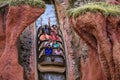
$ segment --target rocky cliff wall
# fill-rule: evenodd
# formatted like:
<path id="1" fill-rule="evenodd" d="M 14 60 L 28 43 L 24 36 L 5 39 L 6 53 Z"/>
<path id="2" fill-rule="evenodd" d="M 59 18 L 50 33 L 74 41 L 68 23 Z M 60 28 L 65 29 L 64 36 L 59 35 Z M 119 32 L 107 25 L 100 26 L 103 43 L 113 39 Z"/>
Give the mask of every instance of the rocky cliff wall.
<path id="1" fill-rule="evenodd" d="M 89 57 L 92 56 L 93 54 L 96 55 L 96 58 L 98 58 L 99 59 L 97 63 L 98 65 L 93 64 L 93 60 L 91 61 L 89 60 L 90 62 L 89 63 L 91 62 L 91 64 L 96 65 L 92 67 L 91 65 L 91 68 L 95 67 L 94 69 L 94 71 L 95 69 L 98 68 L 98 67 L 101 67 L 99 69 L 97 69 L 98 71 L 95 72 L 95 73 L 92 73 L 92 75 L 97 73 L 96 72 L 100 71 L 101 70 L 102 71 L 102 74 L 98 76 L 102 76 L 103 75 L 105 78 L 101 80 L 119 80 L 120 79 L 119 77 L 119 72 L 118 71 L 119 71 L 119 58 L 118 57 L 119 57 L 119 52 L 120 52 L 118 48 L 120 47 L 119 45 L 119 37 L 117 33 L 119 33 L 119 25 L 118 25 L 120 20 L 119 20 L 119 17 L 117 18 L 116 17 L 109 17 L 107 18 L 107 21 L 109 21 L 109 22 L 107 22 L 105 21 L 106 19 L 100 13 L 96 15 L 95 14 L 87 13 L 87 14 L 83 15 L 81 18 L 79 17 L 79 19 L 77 19 L 77 21 L 74 22 L 74 21 L 72 21 L 74 26 L 73 26 L 77 33 L 78 32 L 78 33 L 83 39 L 86 40 L 90 45 L 93 45 L 91 47 L 94 47 L 93 52 Z M 83 32 L 81 27 L 83 27 L 84 24 L 84 19 L 86 20 L 85 24 L 89 24 L 84 26 L 89 26 L 89 27 L 86 27 L 86 28 L 84 27 Z M 96 30 L 94 31 L 94 30 L 92 30 L 93 28 L 90 28 L 90 26 L 96 25 L 100 27 L 95 27 Z M 95 80 L 98 80 L 98 79 L 96 79 L 96 78 L 98 78 L 98 77 L 95 78 L 94 79 L 89 79 L 89 80 L 94 80 L 95 79 Z M 97 45 L 93 43 L 96 42 L 97 43 Z M 107 29 L 107 32 L 103 32 L 106 31 L 106 29 Z M 114 29 L 111 26 L 113 26 L 114 27 Z M 97 20 L 96 20 L 96 17 L 97 17 Z M 109 22 L 110 22 L 110 25 L 109 25 Z M 118 29 L 115 29 L 115 28 L 118 28 Z M 115 36 L 118 36 L 117 38 Z M 92 38 L 95 37 L 95 39 Z M 84 17 L 84 19 L 82 17 Z M 86 22 L 88 22 L 88 23 L 86 23 Z M 80 27 L 78 27 L 79 25 Z M 107 26 L 107 28 L 105 28 Z M 78 30 L 77 28 L 79 28 Z M 108 32 L 110 32 L 110 34 Z M 94 53 L 95 51 L 96 53 Z M 98 66 L 97 68 L 96 66 Z M 106 38 L 105 35 L 106 35 Z M 93 71 L 90 71 L 93 72 Z M 89 18 L 91 18 L 89 19 Z M 94 18 L 92 19 L 92 18 Z M 93 19 L 95 19 L 93 20 Z M 79 21 L 79 20 L 81 20 Z M 88 21 L 88 20 L 90 20 Z M 97 20 L 99 20 L 97 21 Z M 90 24 L 90 23 L 92 23 Z M 106 24 L 106 23 L 108 23 Z M 78 24 L 76 25 L 76 24 Z M 91 25 L 91 24 L 93 24 Z M 110 25 L 112 25 L 110 26 Z M 116 27 L 115 26 L 116 25 Z M 86 30 L 84 31 L 84 30 Z M 116 31 L 114 32 L 114 31 Z M 83 36 L 83 35 L 85 35 Z M 107 35 L 109 35 L 107 36 Z M 110 35 L 112 35 L 110 36 Z M 114 41 L 116 41 L 114 42 Z M 114 50 L 116 50 L 114 51 Z M 118 51 L 116 52 L 116 51 Z M 112 21 L 111 21 L 112 20 Z M 78 22 L 77 21 L 78 21 Z M 90 22 L 89 21 L 90 21 Z M 77 22 L 77 23 L 76 22 Z M 112 23 L 112 24 L 111 23 Z M 107 26 L 108 25 L 108 26 Z M 111 28 L 110 27 L 111 27 Z M 96 32 L 97 31 L 97 32 Z M 90 32 L 90 33 L 89 33 Z M 94 35 L 94 36 L 93 35 Z M 93 36 L 93 37 L 92 36 Z M 117 52 L 118 52 L 118 53 Z M 95 58 L 94 58 L 95 59 Z M 96 60 L 97 61 L 97 60 Z M 99 63 L 99 64 L 98 63 Z M 99 66 L 98 66 L 99 65 Z M 92 69 L 91 69 L 92 70 Z M 104 75 L 103 74 L 104 74 Z M 94 77 L 94 76 L 93 76 Z M 100 78 L 99 79 L 100 79 Z"/>
<path id="2" fill-rule="evenodd" d="M 5 46 L 5 39 L 6 35 L 5 37 L 5 32 L 3 24 L 4 24 L 3 21 L 3 17 L 4 17 L 2 13 L 0 13 L 0 21 L 1 25 L 0 26 L 0 45 L 1 43 L 0 48 L 0 58 L 4 50 Z"/>
<path id="3" fill-rule="evenodd" d="M 22 66 L 24 71 L 23 70 L 24 74 L 24 79 L 27 80 L 34 80 L 35 78 L 35 64 L 36 64 L 35 60 L 36 62 L 35 57 L 36 55 L 35 50 L 35 35 L 34 37 L 35 33 L 35 29 L 36 27 L 34 22 L 33 24 L 32 24 L 25 29 L 21 34 L 18 39 L 17 43 L 18 55 L 18 61 L 21 66 Z"/>
<path id="4" fill-rule="evenodd" d="M 82 75 L 81 74 L 81 63 L 80 65 L 81 55 L 80 57 L 81 53 L 81 50 L 83 47 L 79 45 L 84 45 L 84 43 L 79 44 L 81 43 L 79 42 L 81 42 L 79 37 L 74 31 L 72 27 L 71 28 L 68 20 L 68 17 L 67 19 L 65 12 L 66 14 L 66 9 L 67 9 L 69 5 L 69 1 L 67 0 L 64 1 L 56 5 L 58 15 L 60 23 L 60 26 L 62 31 L 64 35 L 63 35 L 66 47 L 67 65 L 68 65 L 67 70 L 68 68 L 67 76 L 68 80 L 80 80 Z M 87 49 L 84 49 L 86 50 L 83 50 L 84 53 Z M 84 55 L 86 58 L 87 53 Z M 83 62 L 84 64 L 84 60 L 82 57 Z"/>
<path id="5" fill-rule="evenodd" d="M 79 35 L 75 32 L 70 24 L 72 22 L 69 22 L 68 18 L 66 16 L 66 9 L 67 9 L 69 5 L 69 1 L 67 0 L 63 1 L 62 3 L 62 1 L 56 4 L 58 16 L 59 16 L 59 20 L 61 25 L 61 29 L 62 29 L 64 35 L 64 39 L 66 44 L 67 60 L 68 58 L 67 63 L 68 66 L 69 64 L 68 69 L 68 80 L 106 80 L 104 75 L 103 74 L 103 70 L 102 72 L 101 65 L 99 60 L 99 56 L 98 56 L 96 51 L 93 51 L 95 50 L 87 45 L 89 44 L 86 44 L 85 40 L 82 39 L 84 38 L 79 37 Z M 100 1 L 98 0 L 93 0 L 95 1 L 91 0 L 87 1 L 87 0 L 86 1 L 81 3 L 82 0 L 76 0 L 76 2 L 74 4 L 75 7 L 77 7 L 89 2 L 89 1 L 93 2 L 96 1 Z M 75 29 L 79 30 L 78 28 Z M 79 21 L 78 23 L 80 23 Z"/>
<path id="6" fill-rule="evenodd" d="M 6 24 L 5 33 L 4 32 L 2 33 L 1 31 L 0 38 L 0 45 L 2 45 L 1 47 L 3 51 L 1 52 L 0 50 L 1 55 L 0 60 L 0 79 L 3 80 L 24 80 L 23 68 L 18 62 L 18 53 L 17 46 L 16 41 L 17 43 L 18 38 L 22 32 L 25 28 L 36 20 L 44 11 L 44 9 L 42 8 L 32 8 L 31 6 L 27 5 L 21 5 L 19 6 L 12 6 L 8 8 L 8 12 L 7 12 L 5 24 Z M 0 19 L 1 24 L 3 24 L 2 20 L 4 19 L 1 16 Z M 3 26 L 0 26 L 0 30 L 4 31 L 2 30 Z M 4 45 L 2 44 L 6 44 Z"/>
<path id="7" fill-rule="evenodd" d="M 83 15 L 81 15 L 76 18 L 70 18 L 70 22 L 75 31 L 77 32 L 79 36 L 86 41 L 89 46 L 89 55 L 88 64 L 89 70 L 88 68 L 89 73 L 88 73 L 89 75 L 85 77 L 89 77 L 89 80 L 101 80 L 102 77 L 102 80 L 120 80 L 119 67 L 119 52 L 120 54 L 119 47 L 120 47 L 119 42 L 119 26 L 120 20 L 119 15 L 116 17 L 112 15 L 107 15 L 107 17 L 101 12 L 97 12 L 96 14 L 88 11 Z M 108 5 L 107 3 L 106 5 Z"/>

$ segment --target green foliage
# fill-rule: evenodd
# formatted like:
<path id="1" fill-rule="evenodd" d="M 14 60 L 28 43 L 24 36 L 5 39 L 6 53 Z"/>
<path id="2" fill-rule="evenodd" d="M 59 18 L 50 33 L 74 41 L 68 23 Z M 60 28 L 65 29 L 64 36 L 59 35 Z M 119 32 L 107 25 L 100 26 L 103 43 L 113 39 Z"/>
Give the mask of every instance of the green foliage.
<path id="1" fill-rule="evenodd" d="M 69 8 L 75 7 L 74 6 L 74 4 L 76 0 L 69 0 Z"/>
<path id="2" fill-rule="evenodd" d="M 33 7 L 36 7 L 45 8 L 45 3 L 41 0 L 0 0 L 0 4 L 7 3 L 11 6 L 18 6 L 22 4 L 29 5 Z"/>
<path id="3" fill-rule="evenodd" d="M 79 16 L 80 15 L 82 15 L 86 13 L 86 12 L 90 12 L 95 13 L 100 12 L 105 16 L 111 15 L 112 16 L 120 16 L 120 5 L 113 5 L 102 2 L 96 2 L 94 3 L 89 3 L 83 6 L 76 8 L 74 8 L 67 10 L 67 15 L 69 16 L 73 16 L 75 18 Z"/>
<path id="4" fill-rule="evenodd" d="M 12 0 L 0 0 L 0 5 L 4 3 L 8 3 Z"/>

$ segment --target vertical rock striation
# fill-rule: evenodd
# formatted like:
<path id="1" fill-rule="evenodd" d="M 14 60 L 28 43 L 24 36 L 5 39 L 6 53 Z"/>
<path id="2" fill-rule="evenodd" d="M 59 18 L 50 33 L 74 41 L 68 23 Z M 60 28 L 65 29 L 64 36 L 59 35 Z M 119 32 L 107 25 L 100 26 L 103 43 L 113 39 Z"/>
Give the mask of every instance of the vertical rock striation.
<path id="1" fill-rule="evenodd" d="M 107 17 L 102 14 L 101 12 L 93 13 L 88 11 L 88 12 L 84 13 L 86 14 L 80 15 L 76 18 L 70 17 L 70 22 L 75 31 L 76 31 L 81 38 L 85 40 L 92 50 L 90 50 L 89 58 L 90 57 L 89 61 L 88 63 L 92 66 L 89 66 L 89 76 L 89 80 L 101 80 L 101 78 L 99 77 L 103 77 L 103 79 L 102 80 L 120 80 L 120 76 L 119 72 L 120 68 L 120 57 L 119 59 L 120 53 L 120 38 L 118 33 L 120 33 L 120 17 L 117 17 L 108 15 Z M 97 57 L 96 59 L 96 63 L 92 63 L 95 61 L 91 59 L 94 58 Z M 99 73 L 99 75 L 94 75 L 97 73 Z M 95 55 L 97 56 L 93 57 L 91 57 Z M 94 70 L 93 68 L 94 66 Z M 92 71 L 93 70 L 95 71 Z"/>
<path id="2" fill-rule="evenodd" d="M 24 77 L 25 80 L 34 80 L 35 78 L 35 63 L 36 65 L 35 58 L 35 54 L 36 56 L 35 49 L 35 38 L 34 40 L 35 35 L 34 37 L 35 33 L 34 35 L 35 30 L 36 26 L 35 28 L 35 23 L 34 23 L 29 26 L 22 32 L 17 41 L 18 56 L 18 58 L 19 64 L 23 67 Z"/>
<path id="3" fill-rule="evenodd" d="M 0 29 L 0 58 L 4 50 L 5 46 L 5 32 L 3 26 L 4 22 L 3 24 L 3 16 L 1 12 L 0 15 L 0 24 L 1 22 Z"/>
<path id="4" fill-rule="evenodd" d="M 107 3 L 115 5 L 119 5 L 120 4 L 120 0 L 107 0 Z"/>
<path id="5" fill-rule="evenodd" d="M 18 63 L 18 53 L 16 45 L 17 40 L 20 35 L 25 28 L 36 20 L 44 11 L 44 9 L 42 8 L 32 8 L 31 6 L 27 5 L 21 5 L 19 6 L 10 6 L 8 10 L 8 12 L 6 16 L 6 24 L 5 28 L 6 27 L 4 35 L 3 35 L 0 34 L 0 45 L 3 45 L 2 47 L 3 48 L 4 48 L 2 53 L 1 51 L 0 64 L 0 79 L 5 80 L 24 80 L 23 77 L 23 69 Z M 2 17 L 0 17 L 0 20 L 2 20 Z M 3 40 L 4 39 L 5 42 L 2 42 Z M 5 37 L 3 38 L 1 36 Z M 1 31 L 1 26 L 0 29 Z M 6 44 L 4 45 L 2 44 Z M 5 48 L 3 47 L 5 46 Z M 2 22 L 1 23 L 2 25 Z"/>
<path id="6" fill-rule="evenodd" d="M 68 18 L 70 18 L 70 22 L 69 23 L 68 19 L 65 14 L 65 10 L 67 9 L 70 4 L 69 3 L 70 0 L 63 0 L 65 1 L 60 4 L 60 3 L 56 5 L 57 9 L 58 16 L 62 27 L 61 28 L 63 32 L 64 36 L 65 43 L 68 45 L 66 45 L 68 64 L 67 62 L 68 68 L 68 79 L 71 80 L 112 80 L 119 80 L 119 63 L 118 59 L 119 55 L 119 43 L 118 45 L 119 40 L 116 39 L 117 38 L 119 37 L 119 27 L 120 23 L 119 18 L 111 16 L 110 15 L 106 17 L 101 13 L 98 10 L 97 14 L 88 12 L 85 14 L 83 13 L 84 15 L 77 16 L 77 18 L 75 18 L 71 16 Z M 74 4 L 75 7 L 81 6 L 84 4 L 91 2 L 102 1 L 106 1 L 104 0 L 76 0 L 76 1 Z M 112 38 L 115 40 L 114 47 L 113 49 L 113 42 L 111 37 L 112 31 L 109 31 L 113 25 L 117 25 L 117 27 L 114 31 L 115 33 L 114 35 L 117 35 L 117 37 L 115 38 L 115 36 Z M 111 4 L 119 4 L 120 1 L 118 0 L 108 0 L 107 2 Z M 87 43 L 88 47 L 88 50 L 83 50 L 81 49 L 85 49 L 84 44 L 83 40 Z M 80 67 L 79 68 L 80 72 L 78 73 L 76 70 L 76 65 Z M 80 37 L 80 38 L 78 37 L 71 27 L 73 27 Z M 76 61 L 77 56 L 78 57 L 80 58 L 80 61 Z M 77 78 L 78 76 L 76 75 L 79 75 L 79 78 Z M 104 7 L 103 10 L 105 7 L 104 5 Z M 77 43 L 77 48 L 76 46 Z M 83 52 L 86 51 L 88 52 Z M 81 39 L 82 37 L 82 41 Z M 114 54 L 113 52 L 114 50 Z M 81 63 L 78 63 L 79 62 Z"/>

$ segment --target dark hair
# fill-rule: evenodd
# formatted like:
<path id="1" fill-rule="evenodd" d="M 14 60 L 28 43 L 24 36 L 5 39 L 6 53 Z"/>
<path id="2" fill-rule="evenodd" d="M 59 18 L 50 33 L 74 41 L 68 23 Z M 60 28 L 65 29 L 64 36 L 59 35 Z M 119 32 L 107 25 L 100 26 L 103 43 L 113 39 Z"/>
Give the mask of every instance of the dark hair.
<path id="1" fill-rule="evenodd" d="M 56 27 L 57 27 L 57 25 L 53 25 Z"/>
<path id="2" fill-rule="evenodd" d="M 45 27 L 46 28 L 49 26 L 46 24 Z"/>
<path id="3" fill-rule="evenodd" d="M 44 32 L 46 31 L 42 30 L 42 34 L 46 33 Z"/>
<path id="4" fill-rule="evenodd" d="M 53 28 L 55 25 L 52 25 Z"/>
<path id="5" fill-rule="evenodd" d="M 60 46 L 56 49 L 60 49 L 61 50 Z"/>

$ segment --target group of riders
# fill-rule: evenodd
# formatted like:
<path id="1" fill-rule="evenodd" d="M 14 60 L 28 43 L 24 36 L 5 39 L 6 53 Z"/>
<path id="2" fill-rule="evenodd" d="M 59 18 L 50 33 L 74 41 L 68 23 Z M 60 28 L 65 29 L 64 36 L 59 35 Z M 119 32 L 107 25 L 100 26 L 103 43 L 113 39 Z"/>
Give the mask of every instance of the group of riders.
<path id="1" fill-rule="evenodd" d="M 59 34 L 60 36 L 59 32 L 60 28 L 56 25 L 51 25 L 53 26 L 44 25 L 46 26 L 42 26 L 42 33 L 39 38 L 40 41 L 45 41 L 44 45 L 43 48 L 44 46 L 44 51 L 45 55 L 60 55 L 64 57 L 63 51 L 61 50 L 60 45 L 58 42 L 60 41 Z"/>

